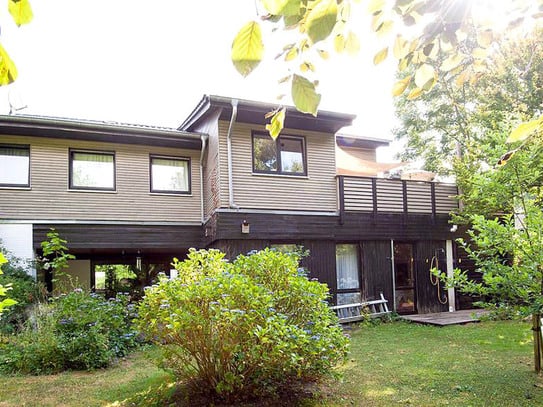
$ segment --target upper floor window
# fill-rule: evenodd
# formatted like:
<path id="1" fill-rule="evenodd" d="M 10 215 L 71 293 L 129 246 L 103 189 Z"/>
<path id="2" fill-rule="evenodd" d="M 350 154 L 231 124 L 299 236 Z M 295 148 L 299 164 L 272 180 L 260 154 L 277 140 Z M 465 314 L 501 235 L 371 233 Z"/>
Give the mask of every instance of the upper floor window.
<path id="1" fill-rule="evenodd" d="M 150 186 L 151 192 L 168 193 L 190 193 L 190 160 L 185 158 L 157 156 L 150 156 Z"/>
<path id="2" fill-rule="evenodd" d="M 0 186 L 29 187 L 30 185 L 30 147 L 22 145 L 0 145 Z"/>
<path id="3" fill-rule="evenodd" d="M 98 190 L 104 190 L 115 191 L 115 155 L 113 152 L 81 151 L 70 150 L 69 185 L 69 189 Z"/>
<path id="4" fill-rule="evenodd" d="M 253 171 L 263 173 L 285 174 L 294 175 L 306 175 L 305 138 L 298 136 L 279 136 L 275 141 L 268 134 L 253 134 L 252 142 L 253 158 Z"/>

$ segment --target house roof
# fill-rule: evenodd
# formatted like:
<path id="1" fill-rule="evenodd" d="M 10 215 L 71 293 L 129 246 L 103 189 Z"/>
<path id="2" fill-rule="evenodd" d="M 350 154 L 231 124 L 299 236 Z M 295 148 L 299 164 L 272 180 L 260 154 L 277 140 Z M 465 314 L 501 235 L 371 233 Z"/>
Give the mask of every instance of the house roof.
<path id="1" fill-rule="evenodd" d="M 375 149 L 379 147 L 387 147 L 391 144 L 388 140 L 378 139 L 379 138 L 363 137 L 345 134 L 336 134 L 336 142 L 338 146 L 343 147 L 359 148 L 368 149 Z"/>
<path id="2" fill-rule="evenodd" d="M 82 140 L 144 145 L 191 149 L 201 149 L 201 133 L 187 132 L 171 128 L 98 121 L 25 115 L 18 115 L 12 116 L 0 115 L 0 134 Z"/>
<path id="3" fill-rule="evenodd" d="M 266 114 L 280 107 L 279 105 L 228 97 L 209 95 L 205 95 L 199 103 L 179 128 L 179 130 L 190 131 L 194 129 L 216 110 L 220 110 L 219 120 L 230 120 L 232 113 L 232 102 L 237 101 L 238 105 L 238 109 L 236 121 L 239 122 L 263 125 L 268 121 L 265 117 Z M 319 110 L 316 117 L 312 115 L 300 112 L 293 107 L 287 105 L 284 127 L 293 129 L 308 130 L 333 133 L 334 134 L 343 127 L 351 125 L 355 115 Z"/>

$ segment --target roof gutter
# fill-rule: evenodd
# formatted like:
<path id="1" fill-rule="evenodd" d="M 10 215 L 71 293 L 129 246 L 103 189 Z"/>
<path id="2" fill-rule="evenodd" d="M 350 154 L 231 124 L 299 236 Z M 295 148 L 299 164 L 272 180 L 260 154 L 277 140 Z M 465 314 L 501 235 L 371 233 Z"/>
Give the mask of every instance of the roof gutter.
<path id="1" fill-rule="evenodd" d="M 201 217 L 202 225 L 205 221 L 204 202 L 204 184 L 203 186 L 204 178 L 203 173 L 204 169 L 204 165 L 203 160 L 204 155 L 207 144 L 208 136 L 206 135 L 201 135 L 201 142 L 202 144 L 200 158 L 200 199 L 201 213 Z"/>
<path id="2" fill-rule="evenodd" d="M 236 121 L 238 109 L 238 99 L 231 99 L 232 113 L 228 130 L 227 137 L 227 151 L 228 173 L 228 178 L 229 200 L 229 207 L 232 209 L 239 209 L 239 207 L 235 204 L 234 200 L 233 181 L 232 156 L 232 133 L 234 124 Z"/>

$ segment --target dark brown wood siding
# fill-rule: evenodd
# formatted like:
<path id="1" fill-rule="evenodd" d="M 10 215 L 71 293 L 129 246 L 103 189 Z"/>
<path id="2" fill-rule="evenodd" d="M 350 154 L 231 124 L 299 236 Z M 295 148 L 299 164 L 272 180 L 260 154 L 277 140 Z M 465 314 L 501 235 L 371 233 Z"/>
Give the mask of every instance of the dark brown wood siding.
<path id="1" fill-rule="evenodd" d="M 179 226 L 115 225 L 87 224 L 34 224 L 33 229 L 34 248 L 40 248 L 40 243 L 46 239 L 46 235 L 51 228 L 55 228 L 61 237 L 67 240 L 67 245 L 70 249 L 79 250 L 108 251 L 122 250 L 173 251 L 202 246 L 202 226 Z"/>
<path id="2" fill-rule="evenodd" d="M 309 256 L 302 261 L 302 265 L 309 270 L 309 278 L 316 278 L 322 283 L 327 284 L 332 294 L 335 294 L 337 287 L 336 271 L 335 252 L 335 242 L 327 240 L 326 241 L 318 240 L 304 240 L 302 244 L 304 248 L 309 251 Z"/>
<path id="3" fill-rule="evenodd" d="M 378 298 L 381 291 L 384 296 L 389 302 L 390 309 L 392 309 L 393 299 L 393 288 L 391 256 L 391 241 L 375 241 L 366 241 L 362 242 L 362 263 L 363 285 L 365 291 L 363 297 L 368 300 Z"/>
<path id="4" fill-rule="evenodd" d="M 438 283 L 439 287 L 431 282 L 436 280 L 430 278 L 430 268 L 438 266 L 441 271 L 446 272 L 445 241 L 429 241 L 425 240 L 415 242 L 415 264 L 416 302 L 418 313 L 444 312 L 448 310 L 448 303 L 443 304 L 439 301 L 446 301 L 447 295 L 447 291 L 442 283 Z"/>

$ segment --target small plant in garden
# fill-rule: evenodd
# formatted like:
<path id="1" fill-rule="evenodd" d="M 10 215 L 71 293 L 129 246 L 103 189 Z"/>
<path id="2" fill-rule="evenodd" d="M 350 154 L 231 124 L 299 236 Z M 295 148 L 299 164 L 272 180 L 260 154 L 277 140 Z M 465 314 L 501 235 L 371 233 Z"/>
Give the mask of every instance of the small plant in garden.
<path id="1" fill-rule="evenodd" d="M 10 287 L 9 297 L 16 302 L 9 307 L 0 317 L 0 333 L 12 333 L 18 330 L 22 325 L 26 319 L 29 307 L 45 298 L 45 288 L 41 283 L 37 283 L 33 277 L 29 274 L 30 268 L 30 263 L 23 262 L 6 251 L 0 246 L 0 250 L 5 252 L 5 258 L 7 262 L 3 266 L 2 274 L 0 276 L 0 284 Z"/>
<path id="2" fill-rule="evenodd" d="M 40 262 L 41 268 L 47 272 L 53 273 L 53 281 L 58 281 L 59 277 L 64 276 L 70 277 L 63 271 L 68 267 L 68 261 L 76 258 L 73 255 L 68 253 L 67 241 L 59 236 L 58 232 L 52 227 L 47 234 L 47 239 L 41 243 L 41 245 L 43 256 Z"/>
<path id="3" fill-rule="evenodd" d="M 7 295 L 7 292 L 12 288 L 8 285 L 4 286 L 0 283 L 0 314 L 1 316 L 4 311 L 4 310 L 13 305 L 16 304 L 16 301 L 12 299 L 8 298 L 1 299 Z M 5 264 L 7 261 L 2 253 L 0 252 L 0 268 L 4 263 Z M 0 269 L 0 274 L 3 274 L 2 273 L 1 267 Z"/>
<path id="4" fill-rule="evenodd" d="M 137 325 L 147 338 L 162 346 L 162 365 L 172 371 L 178 379 L 186 381 L 197 389 L 204 389 L 224 399 L 239 398 L 273 393 L 280 388 L 306 381 L 313 381 L 334 373 L 334 367 L 346 357 L 348 341 L 327 303 L 329 292 L 325 285 L 308 279 L 305 270 L 299 268 L 299 255 L 295 253 L 286 254 L 268 249 L 239 257 L 229 264 L 224 259 L 224 254 L 216 250 L 191 250 L 185 262 L 173 261 L 180 277 L 172 280 L 162 279 L 158 284 L 148 288 L 138 311 Z"/>
<path id="5" fill-rule="evenodd" d="M 137 345 L 137 337 L 131 322 L 135 315 L 134 305 L 129 304 L 127 296 L 120 296 L 106 301 L 102 296 L 77 289 L 71 292 L 52 299 L 49 304 L 43 304 L 35 308 L 35 314 L 27 322 L 24 329 L 18 335 L 4 336 L 3 343 L 0 343 L 0 370 L 9 373 L 26 373 L 35 374 L 52 373 L 70 369 L 82 370 L 106 367 L 117 357 L 123 356 Z"/>

